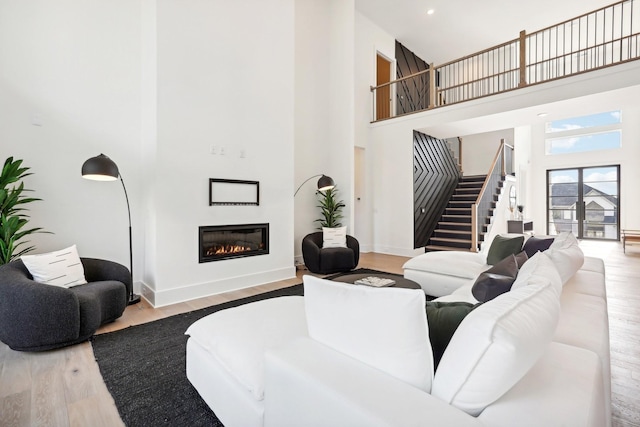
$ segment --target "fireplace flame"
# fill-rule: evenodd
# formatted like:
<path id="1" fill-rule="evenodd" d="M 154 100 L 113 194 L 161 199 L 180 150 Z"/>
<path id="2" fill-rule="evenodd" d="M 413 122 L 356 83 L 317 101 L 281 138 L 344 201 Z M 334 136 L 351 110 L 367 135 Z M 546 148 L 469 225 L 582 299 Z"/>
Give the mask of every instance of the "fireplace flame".
<path id="1" fill-rule="evenodd" d="M 250 251 L 253 249 L 249 246 L 237 245 L 220 245 L 222 246 L 208 248 L 206 252 L 206 256 L 220 255 L 240 253 Z"/>

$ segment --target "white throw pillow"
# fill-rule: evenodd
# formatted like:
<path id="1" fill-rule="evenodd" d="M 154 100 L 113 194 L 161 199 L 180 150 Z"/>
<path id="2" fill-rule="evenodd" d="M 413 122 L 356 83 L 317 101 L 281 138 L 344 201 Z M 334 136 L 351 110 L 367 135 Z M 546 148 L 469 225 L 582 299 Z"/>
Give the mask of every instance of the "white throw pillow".
<path id="1" fill-rule="evenodd" d="M 454 334 L 441 360 L 435 375 L 431 394 L 458 408 L 476 417 L 489 405 L 498 399 L 519 381 L 533 366 L 545 351 L 552 338 L 558 322 L 560 307 L 559 297 L 549 279 L 541 283 L 536 283 L 507 292 L 481 305 L 466 316 Z"/>
<path id="2" fill-rule="evenodd" d="M 577 240 L 573 234 L 568 232 L 564 232 L 559 234 L 549 248 L 545 253 L 552 261 L 561 277 L 563 285 L 581 268 L 584 262 L 584 254 L 580 248 Z"/>
<path id="3" fill-rule="evenodd" d="M 323 227 L 323 248 L 328 248 L 341 247 L 346 248 L 346 226 L 342 227 L 332 228 Z"/>
<path id="4" fill-rule="evenodd" d="M 425 295 L 422 290 L 398 288 L 374 288 L 330 281 L 307 275 L 303 276 L 308 333 L 311 338 L 347 355 L 387 373 L 428 393 L 431 389 L 434 365 L 425 308 Z"/>
<path id="5" fill-rule="evenodd" d="M 84 274 L 84 269 L 79 257 L 77 250 L 76 245 L 61 250 L 48 253 L 33 255 L 23 255 L 21 259 L 35 281 L 46 284 L 67 288 L 87 283 Z"/>
<path id="6" fill-rule="evenodd" d="M 549 281 L 557 292 L 558 296 L 562 293 L 562 282 L 558 272 L 554 264 L 547 255 L 546 252 L 536 252 L 531 258 L 527 260 L 519 271 L 517 276 L 510 290 L 514 290 L 524 286 L 545 281 Z"/>

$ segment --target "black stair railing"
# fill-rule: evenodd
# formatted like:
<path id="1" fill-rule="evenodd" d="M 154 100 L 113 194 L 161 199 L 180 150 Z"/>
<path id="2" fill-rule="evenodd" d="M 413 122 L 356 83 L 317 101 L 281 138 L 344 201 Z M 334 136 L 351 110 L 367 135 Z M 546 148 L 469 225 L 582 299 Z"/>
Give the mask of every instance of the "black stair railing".
<path id="1" fill-rule="evenodd" d="M 478 252 L 479 248 L 480 235 L 483 231 L 483 227 L 487 223 L 487 219 L 490 218 L 494 200 L 494 191 L 499 187 L 500 182 L 504 180 L 505 175 L 512 174 L 514 170 L 513 161 L 513 147 L 509 145 L 502 138 L 500 146 L 495 156 L 479 195 L 471 207 L 472 224 L 471 243 L 471 252 Z"/>

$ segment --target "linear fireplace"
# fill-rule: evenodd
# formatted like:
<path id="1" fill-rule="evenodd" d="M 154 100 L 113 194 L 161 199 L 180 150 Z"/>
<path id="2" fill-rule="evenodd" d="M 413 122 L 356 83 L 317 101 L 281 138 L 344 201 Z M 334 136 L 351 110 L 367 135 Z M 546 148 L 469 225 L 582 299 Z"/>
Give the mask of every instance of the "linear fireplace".
<path id="1" fill-rule="evenodd" d="M 269 224 L 242 224 L 238 225 L 206 226 L 199 226 L 199 262 L 201 263 L 221 260 L 226 259 L 268 254 L 269 252 Z"/>

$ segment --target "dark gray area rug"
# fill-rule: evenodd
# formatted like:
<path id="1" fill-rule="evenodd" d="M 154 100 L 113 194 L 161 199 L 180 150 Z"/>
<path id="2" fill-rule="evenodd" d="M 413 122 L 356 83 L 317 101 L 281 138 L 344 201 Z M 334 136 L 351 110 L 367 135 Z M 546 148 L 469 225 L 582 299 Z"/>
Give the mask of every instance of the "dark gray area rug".
<path id="1" fill-rule="evenodd" d="M 302 284 L 177 315 L 110 333 L 95 335 L 91 340 L 95 356 L 107 387 L 113 397 L 123 422 L 130 427 L 181 426 L 223 426 L 192 386 L 186 376 L 186 342 L 188 337 L 183 334 L 189 326 L 198 319 L 217 311 L 268 298 L 303 294 Z M 376 270 L 360 269 L 344 274 L 363 273 L 376 273 Z M 334 278 L 342 274 L 328 276 Z"/>

